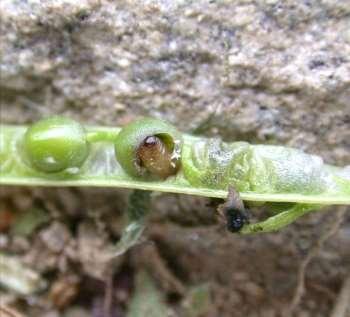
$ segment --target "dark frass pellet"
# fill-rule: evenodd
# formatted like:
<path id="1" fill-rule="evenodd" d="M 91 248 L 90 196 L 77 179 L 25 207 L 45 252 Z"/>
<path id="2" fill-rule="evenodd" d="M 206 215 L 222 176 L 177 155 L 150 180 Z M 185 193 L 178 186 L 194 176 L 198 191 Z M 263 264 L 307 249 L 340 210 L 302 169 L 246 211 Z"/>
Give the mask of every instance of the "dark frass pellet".
<path id="1" fill-rule="evenodd" d="M 227 230 L 234 233 L 240 231 L 244 225 L 249 223 L 248 218 L 244 212 L 235 208 L 228 208 L 225 210 L 226 226 Z"/>

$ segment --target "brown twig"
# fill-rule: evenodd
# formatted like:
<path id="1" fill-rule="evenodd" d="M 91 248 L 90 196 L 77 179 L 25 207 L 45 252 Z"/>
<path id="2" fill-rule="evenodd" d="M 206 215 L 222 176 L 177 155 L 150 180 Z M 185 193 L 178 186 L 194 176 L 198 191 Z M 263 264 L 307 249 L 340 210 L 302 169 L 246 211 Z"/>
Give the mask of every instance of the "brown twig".
<path id="1" fill-rule="evenodd" d="M 105 286 L 105 292 L 103 306 L 103 311 L 105 316 L 110 316 L 112 311 L 113 302 L 114 284 L 114 274 L 113 261 L 111 261 L 110 268 L 107 273 L 106 275 Z"/>
<path id="2" fill-rule="evenodd" d="M 337 232 L 343 220 L 347 207 L 343 207 L 335 213 L 335 220 L 328 229 L 324 231 L 317 241 L 315 245 L 308 253 L 304 259 L 301 263 L 298 270 L 297 279 L 298 283 L 291 302 L 288 308 L 283 315 L 285 317 L 290 317 L 299 304 L 305 291 L 305 275 L 307 267 L 312 260 L 318 255 L 326 241 Z"/>
<path id="3" fill-rule="evenodd" d="M 337 296 L 337 294 L 333 291 L 327 287 L 315 282 L 311 281 L 306 281 L 306 287 L 309 288 L 313 289 L 315 291 L 320 293 L 326 297 L 327 297 L 328 300 L 332 302 L 336 300 Z"/>
<path id="4" fill-rule="evenodd" d="M 3 317 L 25 317 L 16 311 L 2 304 L 0 304 L 0 316 Z"/>
<path id="5" fill-rule="evenodd" d="M 349 275 L 344 282 L 339 294 L 335 303 L 331 314 L 330 317 L 343 317 L 350 316 L 346 314 L 348 311 L 350 315 L 350 275 Z"/>

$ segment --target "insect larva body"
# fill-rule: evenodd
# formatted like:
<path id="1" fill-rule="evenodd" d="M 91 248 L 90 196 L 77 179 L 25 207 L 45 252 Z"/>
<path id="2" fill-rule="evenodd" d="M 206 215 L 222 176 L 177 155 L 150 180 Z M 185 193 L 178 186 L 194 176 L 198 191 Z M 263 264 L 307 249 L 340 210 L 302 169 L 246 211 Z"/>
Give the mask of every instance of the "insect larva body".
<path id="1" fill-rule="evenodd" d="M 131 123 L 123 128 L 118 135 L 115 141 L 115 146 L 116 156 L 120 164 L 127 173 L 132 176 L 145 179 L 164 179 L 172 175 L 176 174 L 180 166 L 182 139 L 181 134 L 171 125 L 161 120 L 149 118 L 144 118 Z"/>

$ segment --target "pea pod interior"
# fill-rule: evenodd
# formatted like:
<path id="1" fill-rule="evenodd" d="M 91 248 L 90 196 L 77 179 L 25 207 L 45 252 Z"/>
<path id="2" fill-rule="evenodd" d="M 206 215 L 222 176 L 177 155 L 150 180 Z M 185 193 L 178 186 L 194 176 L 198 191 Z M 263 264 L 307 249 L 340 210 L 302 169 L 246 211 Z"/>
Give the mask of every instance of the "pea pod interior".
<path id="1" fill-rule="evenodd" d="M 89 143 L 89 153 L 80 167 L 55 173 L 40 172 L 32 168 L 25 163 L 21 154 L 20 145 L 24 137 L 27 127 L 2 125 L 0 131 L 0 185 L 56 186 L 97 186 L 131 188 L 225 198 L 228 184 L 236 186 L 243 200 L 270 202 L 294 202 L 323 205 L 340 204 L 350 204 L 350 185 L 349 168 L 343 168 L 331 166 L 324 164 L 321 158 L 293 149 L 278 146 L 252 145 L 243 142 L 229 143 L 183 134 L 183 144 L 181 156 L 182 168 L 174 175 L 164 180 L 147 180 L 136 177 L 124 169 L 116 159 L 113 141 L 117 138 L 120 129 L 111 127 L 85 127 Z"/>

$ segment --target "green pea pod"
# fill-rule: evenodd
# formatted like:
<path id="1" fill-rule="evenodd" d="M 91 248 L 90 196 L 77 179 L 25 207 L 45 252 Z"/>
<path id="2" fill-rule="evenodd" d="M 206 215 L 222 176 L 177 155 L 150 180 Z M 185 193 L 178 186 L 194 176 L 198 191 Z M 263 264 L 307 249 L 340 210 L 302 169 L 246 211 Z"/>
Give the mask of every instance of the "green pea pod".
<path id="1" fill-rule="evenodd" d="M 60 117 L 54 117 L 39 121 L 30 127 L 2 125 L 0 129 L 0 185 L 55 186 L 89 186 L 118 187 L 188 194 L 222 198 L 226 198 L 228 187 L 233 187 L 242 199 L 255 205 L 263 203 L 276 203 L 273 216 L 262 222 L 243 226 L 241 233 L 266 232 L 277 230 L 294 221 L 302 215 L 326 205 L 350 205 L 350 167 L 341 168 L 324 164 L 320 157 L 287 147 L 266 145 L 254 145 L 244 142 L 225 143 L 218 139 L 210 139 L 181 134 L 171 125 L 161 120 L 147 118 L 136 121 L 122 128 L 110 127 L 83 127 L 73 120 Z M 73 173 L 72 169 L 79 171 Z"/>
<path id="2" fill-rule="evenodd" d="M 0 174 L 2 171 L 2 173 L 10 170 L 12 161 L 10 145 L 10 134 L 0 133 Z"/>
<path id="3" fill-rule="evenodd" d="M 255 202 L 291 202 L 311 204 L 350 204 L 350 169 L 326 165 L 318 156 L 306 154 L 298 150 L 280 146 L 262 145 L 251 145 L 245 142 L 225 143 L 218 139 L 210 139 L 181 134 L 171 125 L 161 120 L 147 118 L 132 123 L 122 129 L 114 127 L 83 127 L 70 119 L 54 117 L 37 122 L 31 127 L 2 125 L 0 129 L 0 184 L 59 186 L 112 186 L 163 191 L 224 198 L 227 194 L 227 186 L 234 186 L 244 200 Z M 70 172 L 72 166 L 80 167 L 78 173 Z M 154 136 L 158 139 L 154 144 L 152 140 Z M 159 164 L 161 171 L 156 170 Z"/>

